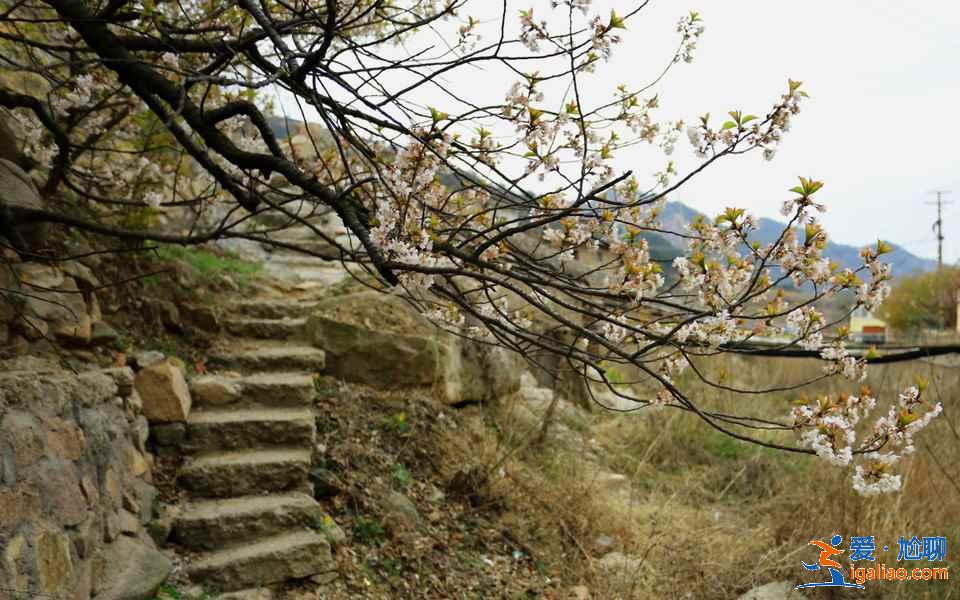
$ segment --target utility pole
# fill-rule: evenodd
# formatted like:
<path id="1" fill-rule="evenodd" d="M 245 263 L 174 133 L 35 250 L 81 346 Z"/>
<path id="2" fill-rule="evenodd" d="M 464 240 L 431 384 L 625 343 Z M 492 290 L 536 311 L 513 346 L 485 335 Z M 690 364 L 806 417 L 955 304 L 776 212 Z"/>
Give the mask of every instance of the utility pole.
<path id="1" fill-rule="evenodd" d="M 936 202 L 927 202 L 927 204 L 936 204 L 937 208 L 937 219 L 934 224 L 933 229 L 937 233 L 938 249 L 938 269 L 942 269 L 943 265 L 943 245 L 944 237 L 943 232 L 942 209 L 944 204 L 950 205 L 952 202 L 942 200 L 943 195 L 951 193 L 949 190 L 937 190 L 930 193 L 936 194 L 937 198 Z"/>

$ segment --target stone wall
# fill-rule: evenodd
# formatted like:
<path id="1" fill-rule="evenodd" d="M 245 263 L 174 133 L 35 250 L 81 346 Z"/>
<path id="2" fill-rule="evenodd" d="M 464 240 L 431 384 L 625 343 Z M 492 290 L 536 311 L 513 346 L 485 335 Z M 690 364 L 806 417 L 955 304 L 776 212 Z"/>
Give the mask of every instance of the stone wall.
<path id="1" fill-rule="evenodd" d="M 76 599 L 150 598 L 171 569 L 170 561 L 157 551 L 144 526 L 152 519 L 157 501 L 157 490 L 152 484 L 152 457 L 144 447 L 149 432 L 129 367 L 76 373 L 62 370 L 51 362 L 26 357 L 0 362 L 0 592 L 0 598 L 17 592 L 48 594 L 52 597 Z"/>

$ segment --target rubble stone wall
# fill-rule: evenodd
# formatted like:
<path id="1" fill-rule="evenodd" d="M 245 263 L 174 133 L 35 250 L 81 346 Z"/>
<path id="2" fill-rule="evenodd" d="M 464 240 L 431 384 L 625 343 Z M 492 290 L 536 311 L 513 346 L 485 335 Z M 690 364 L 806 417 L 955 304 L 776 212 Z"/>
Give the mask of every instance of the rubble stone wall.
<path id="1" fill-rule="evenodd" d="M 143 527 L 152 519 L 158 493 L 152 483 L 152 458 L 145 446 L 149 431 L 129 367 L 73 373 L 41 359 L 22 358 L 0 362 L 0 589 L 0 597 L 13 590 L 27 594 L 46 594 L 69 599 L 149 597 L 170 570 L 169 561 L 159 553 Z"/>

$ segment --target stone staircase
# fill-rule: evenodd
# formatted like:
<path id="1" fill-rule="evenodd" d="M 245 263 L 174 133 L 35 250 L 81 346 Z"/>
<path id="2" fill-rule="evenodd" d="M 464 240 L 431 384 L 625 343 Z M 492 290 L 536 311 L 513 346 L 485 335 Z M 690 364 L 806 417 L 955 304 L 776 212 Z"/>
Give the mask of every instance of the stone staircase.
<path id="1" fill-rule="evenodd" d="M 224 327 L 233 336 L 207 359 L 212 369 L 222 369 L 221 374 L 199 376 L 190 383 L 194 405 L 180 447 L 186 457 L 178 475 L 178 486 L 189 494 L 173 527 L 172 538 L 184 548 L 197 554 L 188 562 L 187 573 L 190 579 L 207 587 L 230 591 L 267 586 L 292 579 L 336 575 L 326 528 L 329 521 L 314 498 L 309 476 L 316 435 L 313 374 L 324 369 L 324 352 L 297 340 L 312 303 L 269 298 L 262 300 L 244 300 L 233 305 Z"/>
<path id="2" fill-rule="evenodd" d="M 306 345 L 277 344 L 273 340 L 256 343 L 241 340 L 233 347 L 213 354 L 208 358 L 211 364 L 227 369 L 246 372 L 285 371 L 299 371 L 293 375 L 320 372 L 326 363 L 323 351 Z"/>
<path id="3" fill-rule="evenodd" d="M 280 280 L 312 284 L 317 287 L 329 287 L 343 281 L 348 275 L 342 268 L 331 268 L 331 262 L 317 256 L 294 252 L 278 247 L 272 249 L 266 264 L 266 273 Z M 340 254 L 333 245 L 317 236 L 316 232 L 306 225 L 296 225 L 270 235 L 280 243 L 293 244 L 307 251 L 334 258 Z M 360 248 L 357 238 L 350 238 L 339 219 L 331 215 L 323 217 L 312 217 L 306 220 L 311 226 L 316 228 L 345 248 Z"/>
<path id="4" fill-rule="evenodd" d="M 315 500 L 309 477 L 316 436 L 314 374 L 324 371 L 325 353 L 302 340 L 307 318 L 318 304 L 318 296 L 349 276 L 339 264 L 283 249 L 272 249 L 265 263 L 265 275 L 272 280 L 256 297 L 234 301 L 221 321 L 228 336 L 206 361 L 213 374 L 195 378 L 191 383 L 193 405 L 179 449 L 186 456 L 178 474 L 178 487 L 189 494 L 173 526 L 172 539 L 195 554 L 188 563 L 187 574 L 195 582 L 224 592 L 263 587 L 289 580 L 309 577 L 318 582 L 336 575 L 330 545 L 336 527 Z M 311 229 L 300 225 L 277 233 L 278 240 L 300 243 L 308 241 L 317 252 L 326 250 Z M 329 218 L 316 222 L 333 236 L 345 236 Z"/>

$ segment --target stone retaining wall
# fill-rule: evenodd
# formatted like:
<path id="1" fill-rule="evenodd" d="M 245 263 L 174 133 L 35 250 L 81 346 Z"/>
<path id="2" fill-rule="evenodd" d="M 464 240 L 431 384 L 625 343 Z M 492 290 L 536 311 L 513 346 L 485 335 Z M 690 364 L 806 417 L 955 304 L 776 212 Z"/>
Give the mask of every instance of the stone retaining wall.
<path id="1" fill-rule="evenodd" d="M 149 598 L 169 572 L 171 563 L 157 550 L 143 527 L 154 515 L 157 493 L 152 483 L 152 457 L 145 448 L 148 430 L 130 368 L 107 369 L 74 374 L 40 359 L 22 358 L 0 362 L 0 589 L 1 598 L 7 590 L 81 600 L 89 598 Z"/>

